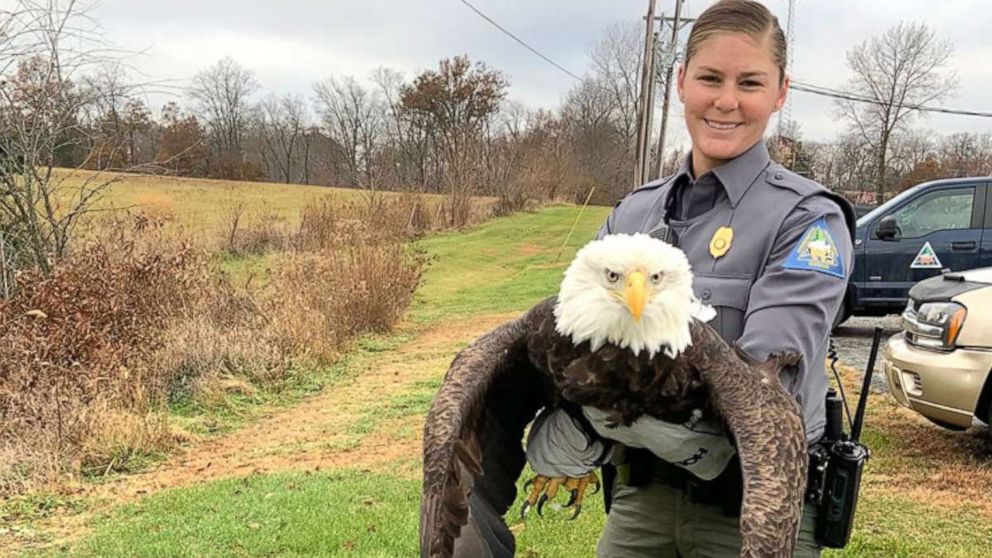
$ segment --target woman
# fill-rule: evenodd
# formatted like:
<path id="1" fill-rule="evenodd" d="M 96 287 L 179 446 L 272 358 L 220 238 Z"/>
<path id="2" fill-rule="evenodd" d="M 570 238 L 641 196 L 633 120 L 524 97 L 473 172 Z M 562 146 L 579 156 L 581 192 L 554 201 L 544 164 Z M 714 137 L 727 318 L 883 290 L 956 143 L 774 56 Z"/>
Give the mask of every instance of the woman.
<path id="1" fill-rule="evenodd" d="M 781 382 L 797 399 L 804 413 L 808 443 L 814 443 L 824 434 L 827 381 L 824 365 L 830 327 L 843 297 L 852 262 L 851 232 L 855 216 L 846 201 L 771 161 L 763 138 L 770 118 L 784 104 L 790 83 L 785 73 L 786 40 L 776 18 L 762 4 L 749 0 L 723 0 L 710 7 L 694 22 L 677 85 L 692 143 L 691 151 L 675 175 L 638 188 L 617 205 L 599 234 L 649 232 L 681 247 L 694 269 L 696 295 L 718 311 L 712 324 L 728 342 L 735 342 L 752 357 L 763 360 L 773 353 L 796 351 L 803 355 L 801 364 L 782 373 Z M 740 493 L 739 468 L 732 462 L 716 480 L 707 483 L 641 450 L 627 449 L 627 462 L 620 465 L 606 527 L 597 550 L 600 557 L 685 557 L 738 556 L 740 548 L 739 517 Z M 795 556 L 819 556 L 819 549 L 813 537 L 815 510 L 807 504 Z"/>

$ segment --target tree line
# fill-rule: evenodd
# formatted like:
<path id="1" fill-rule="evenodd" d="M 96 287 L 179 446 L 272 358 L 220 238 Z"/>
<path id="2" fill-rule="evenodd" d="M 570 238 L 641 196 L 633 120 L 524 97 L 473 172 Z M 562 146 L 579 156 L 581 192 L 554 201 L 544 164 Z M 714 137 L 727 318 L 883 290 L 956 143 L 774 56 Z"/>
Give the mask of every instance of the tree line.
<path id="1" fill-rule="evenodd" d="M 610 26 L 590 52 L 587 70 L 554 109 L 533 109 L 509 98 L 510 80 L 502 71 L 457 55 L 409 77 L 391 68 L 375 68 L 364 80 L 351 76 L 328 76 L 313 83 L 311 95 L 266 93 L 249 67 L 227 57 L 197 72 L 180 94 L 156 111 L 145 102 L 148 84 L 137 83 L 98 35 L 87 30 L 88 16 L 73 2 L 18 0 L 0 22 L 0 233 L 34 246 L 32 259 L 42 263 L 63 252 L 74 227 L 106 186 L 118 178 L 92 180 L 73 192 L 71 207 L 56 208 L 57 167 L 166 173 L 170 175 L 355 187 L 370 190 L 413 190 L 448 194 L 446 213 L 452 226 L 464 222 L 470 196 L 497 196 L 504 211 L 520 210 L 530 200 L 582 201 L 593 191 L 592 203 L 611 204 L 633 188 L 642 47 L 639 25 L 633 23 Z M 936 177 L 992 173 L 992 135 L 959 133 L 943 138 L 917 127 L 919 106 L 942 101 L 957 88 L 956 75 L 946 70 L 953 48 L 923 24 L 901 24 L 848 50 L 847 60 L 852 76 L 845 89 L 862 100 L 838 99 L 836 116 L 849 124 L 845 132 L 831 142 L 803 141 L 797 125 L 786 126 L 784 136 L 768 138 L 775 158 L 860 202 L 872 203 L 917 182 Z M 663 169 L 670 173 L 685 155 L 679 148 L 667 154 Z"/>

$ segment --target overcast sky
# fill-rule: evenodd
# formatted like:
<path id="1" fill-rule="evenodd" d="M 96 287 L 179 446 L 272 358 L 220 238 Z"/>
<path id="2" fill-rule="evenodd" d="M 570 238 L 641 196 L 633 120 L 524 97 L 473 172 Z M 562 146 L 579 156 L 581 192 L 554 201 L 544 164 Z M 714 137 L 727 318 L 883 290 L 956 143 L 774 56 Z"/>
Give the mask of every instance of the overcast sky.
<path id="1" fill-rule="evenodd" d="M 264 93 L 298 93 L 311 100 L 312 83 L 332 75 L 365 79 L 374 68 L 383 66 L 399 70 L 408 78 L 427 68 L 434 68 L 440 59 L 464 53 L 508 74 L 511 82 L 510 97 L 531 107 L 556 108 L 574 80 L 511 40 L 458 0 L 278 0 L 173 0 L 169 2 L 138 0 L 102 0 L 91 13 L 103 28 L 107 39 L 129 51 L 142 51 L 127 62 L 147 79 L 170 79 L 183 86 L 198 71 L 228 55 L 255 73 Z M 992 26 L 992 0 L 796 0 L 795 80 L 839 89 L 849 76 L 844 55 L 850 47 L 903 21 L 925 21 L 956 47 L 951 64 L 961 81 L 956 95 L 942 104 L 952 108 L 992 112 L 992 41 L 987 40 Z M 556 62 L 580 76 L 588 68 L 588 53 L 608 26 L 620 22 L 639 21 L 647 9 L 648 0 L 469 0 L 472 4 Z M 843 130 L 832 114 L 833 101 L 795 90 L 792 95 L 792 113 L 806 138 L 828 140 Z M 992 119 L 932 114 L 923 124 L 941 134 L 992 131 Z M 697 16 L 712 0 L 685 0 L 685 16 Z M 766 4 L 786 24 L 787 0 L 766 0 Z M 658 0 L 657 12 L 672 13 L 675 0 Z M 685 141 L 681 125 L 675 125 L 672 140 Z M 166 98 L 157 94 L 148 100 L 157 108 Z M 674 116 L 681 120 L 681 105 L 673 99 Z"/>

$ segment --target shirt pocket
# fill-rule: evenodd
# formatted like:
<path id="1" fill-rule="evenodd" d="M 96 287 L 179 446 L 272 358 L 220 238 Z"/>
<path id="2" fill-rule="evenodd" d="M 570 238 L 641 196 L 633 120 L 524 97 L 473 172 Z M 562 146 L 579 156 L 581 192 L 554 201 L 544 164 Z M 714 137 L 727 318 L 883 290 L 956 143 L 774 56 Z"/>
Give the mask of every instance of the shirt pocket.
<path id="1" fill-rule="evenodd" d="M 702 303 L 713 306 L 717 314 L 711 324 L 728 343 L 737 340 L 743 332 L 744 321 L 753 279 L 751 275 L 745 274 L 720 274 L 704 273 L 695 275 L 693 285 L 695 294 Z"/>

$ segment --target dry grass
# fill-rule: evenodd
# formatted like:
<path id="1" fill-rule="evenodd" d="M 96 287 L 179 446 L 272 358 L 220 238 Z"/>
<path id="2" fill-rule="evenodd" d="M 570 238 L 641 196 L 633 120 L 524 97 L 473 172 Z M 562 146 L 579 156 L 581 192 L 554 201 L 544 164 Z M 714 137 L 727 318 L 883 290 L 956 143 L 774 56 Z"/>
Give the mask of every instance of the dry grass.
<path id="1" fill-rule="evenodd" d="M 987 431 L 952 432 L 935 426 L 917 414 L 896 404 L 889 393 L 880 394 L 870 393 L 865 422 L 866 439 L 874 454 L 867 466 L 863 489 L 869 492 L 886 496 L 909 497 L 926 504 L 954 506 L 966 501 L 974 504 L 992 520 L 992 501 L 988 497 L 992 492 L 992 439 Z M 856 403 L 861 373 L 847 366 L 840 366 L 849 401 Z"/>
<path id="2" fill-rule="evenodd" d="M 128 210 L 143 214 L 151 220 L 165 220 L 174 236 L 218 238 L 229 231 L 229 210 L 232 204 L 241 203 L 247 215 L 272 215 L 293 227 L 297 224 L 304 208 L 323 201 L 339 207 L 352 206 L 375 206 L 380 201 L 415 197 L 419 201 L 413 229 L 447 228 L 445 220 L 447 197 L 443 195 L 419 193 L 370 192 L 356 189 L 260 182 L 247 182 L 134 174 L 128 174 L 105 191 L 97 207 L 103 209 Z M 64 180 L 65 192 L 73 192 L 73 187 L 93 177 L 96 171 L 56 169 L 56 178 Z M 492 215 L 499 200 L 494 197 L 472 197 L 471 202 L 472 219 L 476 220 Z M 410 213 L 401 220 L 406 225 Z M 101 173 L 106 178 L 112 177 L 107 173 Z M 412 208 L 412 203 L 402 202 Z"/>
<path id="3" fill-rule="evenodd" d="M 270 329 L 279 347 L 288 353 L 318 364 L 330 361 L 343 342 L 367 331 L 386 331 L 394 325 L 410 302 L 422 268 L 421 259 L 407 253 L 406 247 L 399 243 L 358 243 L 313 253 L 288 254 L 280 258 L 265 299 L 262 304 L 269 319 Z"/>
<path id="4" fill-rule="evenodd" d="M 89 452 L 96 438 L 120 439 L 106 431 L 115 429 L 121 413 L 146 417 L 158 377 L 135 365 L 141 355 L 161 345 L 161 323 L 195 303 L 196 294 L 206 279 L 202 260 L 181 244 L 141 245 L 121 229 L 81 247 L 70 261 L 60 262 L 47 277 L 36 271 L 23 272 L 18 279 L 19 290 L 13 299 L 0 302 L 0 442 L 9 455 L 16 447 L 24 458 L 0 465 L 0 492 L 16 491 L 35 478 L 49 479 L 66 473 L 77 474 L 102 461 Z M 158 426 L 141 421 L 148 428 L 135 435 L 136 439 L 159 440 Z M 113 413 L 115 421 L 105 420 Z"/>
<path id="5" fill-rule="evenodd" d="M 397 322 L 411 300 L 426 262 L 406 244 L 409 238 L 438 225 L 428 215 L 429 204 L 417 196 L 368 196 L 359 203 L 339 204 L 322 199 L 301 208 L 299 225 L 292 225 L 272 211 L 257 219 L 245 211 L 220 235 L 198 239 L 196 250 L 187 242 L 177 242 L 164 208 L 153 216 L 145 211 L 104 219 L 101 231 L 83 244 L 47 278 L 33 271 L 21 275 L 18 295 L 0 306 L 0 495 L 81 475 L 97 475 L 128 469 L 145 457 L 170 451 L 176 440 L 162 411 L 169 403 L 189 401 L 216 405 L 232 394 L 252 394 L 257 386 L 277 384 L 296 371 L 332 362 L 346 343 L 364 333 L 386 331 Z M 233 254 L 267 254 L 271 271 L 266 281 L 238 286 L 214 267 L 207 246 Z M 145 207 L 169 208 L 168 198 L 153 198 Z"/>
<path id="6" fill-rule="evenodd" d="M 133 197 L 134 203 L 137 207 L 137 212 L 144 215 L 151 220 L 165 222 L 174 220 L 176 216 L 175 200 L 164 192 L 151 190 L 153 191 L 141 191 L 134 193 Z"/>

